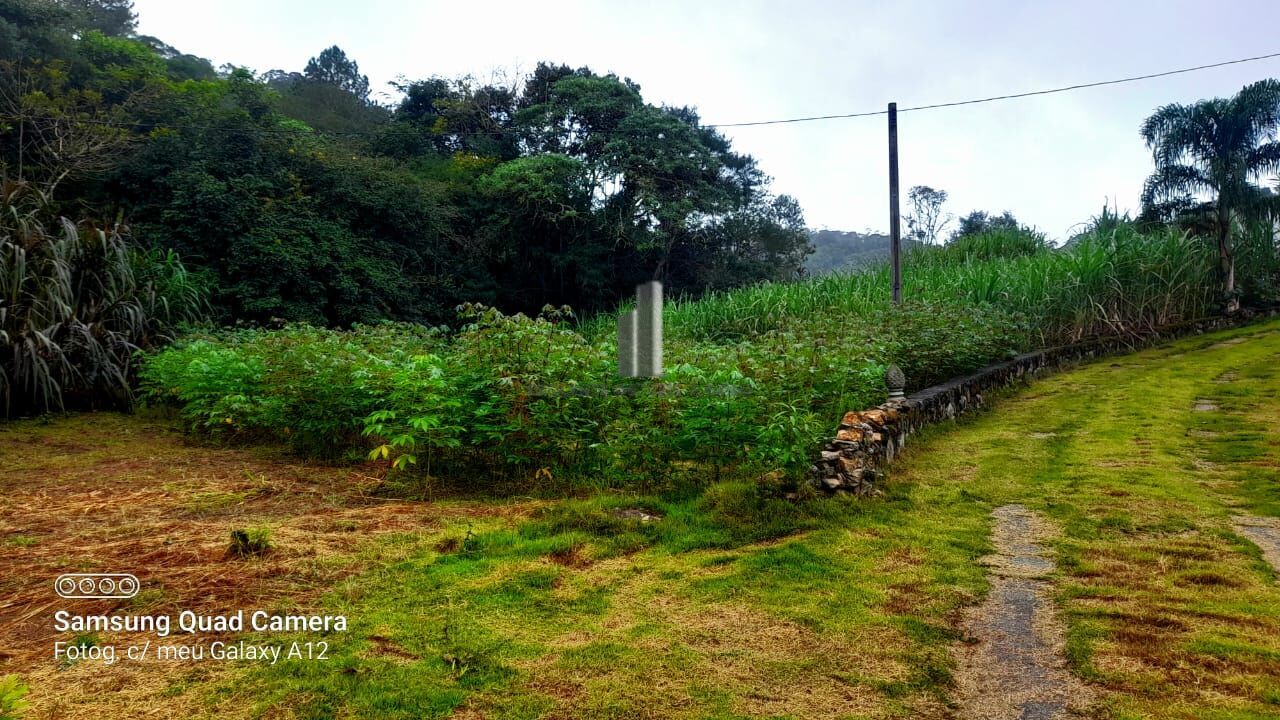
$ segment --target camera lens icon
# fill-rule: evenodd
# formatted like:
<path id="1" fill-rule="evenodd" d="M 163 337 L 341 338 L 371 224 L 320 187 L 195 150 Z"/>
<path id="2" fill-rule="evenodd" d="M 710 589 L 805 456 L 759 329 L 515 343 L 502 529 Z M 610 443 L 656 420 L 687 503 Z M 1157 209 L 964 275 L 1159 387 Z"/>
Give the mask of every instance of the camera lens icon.
<path id="1" fill-rule="evenodd" d="M 73 578 L 66 576 L 61 576 L 56 583 L 56 590 L 59 595 L 64 597 L 68 596 L 75 595 L 77 591 L 77 581 Z"/>
<path id="2" fill-rule="evenodd" d="M 127 599 L 136 595 L 140 587 L 138 579 L 134 575 L 123 573 L 71 573 L 59 576 L 55 581 L 54 588 L 59 596 L 68 599 Z"/>

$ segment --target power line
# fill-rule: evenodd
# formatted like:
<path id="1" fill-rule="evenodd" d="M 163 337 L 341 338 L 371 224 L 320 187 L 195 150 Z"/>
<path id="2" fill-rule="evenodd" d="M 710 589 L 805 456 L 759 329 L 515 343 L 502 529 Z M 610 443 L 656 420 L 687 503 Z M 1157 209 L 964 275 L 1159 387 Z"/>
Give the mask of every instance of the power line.
<path id="1" fill-rule="evenodd" d="M 950 102 L 900 108 L 899 113 L 912 111 L 927 110 L 985 103 L 996 101 L 1059 93 L 1076 90 L 1138 81 L 1269 59 L 1280 57 L 1280 52 L 1161 72 L 1123 78 L 1072 85 L 1049 89 Z M 874 111 L 749 122 L 709 124 L 704 127 L 722 128 L 771 125 L 874 116 L 887 114 L 887 110 Z"/>

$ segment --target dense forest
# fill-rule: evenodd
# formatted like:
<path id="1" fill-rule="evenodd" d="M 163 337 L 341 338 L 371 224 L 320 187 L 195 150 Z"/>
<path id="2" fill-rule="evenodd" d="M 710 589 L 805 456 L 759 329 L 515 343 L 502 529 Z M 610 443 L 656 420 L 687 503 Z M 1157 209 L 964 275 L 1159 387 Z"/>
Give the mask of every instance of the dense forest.
<path id="1" fill-rule="evenodd" d="M 34 213 L 53 226 L 61 216 L 116 233 L 133 249 L 178 255 L 220 323 L 302 321 L 335 326 L 386 319 L 449 323 L 459 302 L 480 302 L 514 312 L 568 304 L 580 312 L 611 307 L 640 281 L 661 278 L 675 294 L 692 295 L 758 281 L 797 278 L 809 249 L 801 208 L 793 199 L 768 193 L 768 180 L 751 157 L 734 151 L 726 137 L 701 124 L 695 109 L 648 104 L 632 80 L 546 61 L 508 85 L 437 76 L 400 82 L 391 106 L 372 101 L 370 81 L 338 46 L 322 50 L 298 71 L 219 67 L 138 32 L 129 0 L 0 0 L 0 174 L 43 198 Z"/>

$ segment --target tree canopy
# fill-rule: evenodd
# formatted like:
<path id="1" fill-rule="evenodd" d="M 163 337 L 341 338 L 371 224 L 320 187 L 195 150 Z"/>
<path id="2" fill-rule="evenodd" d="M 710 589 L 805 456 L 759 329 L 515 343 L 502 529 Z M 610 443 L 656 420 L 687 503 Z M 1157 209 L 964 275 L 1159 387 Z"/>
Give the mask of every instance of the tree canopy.
<path id="1" fill-rule="evenodd" d="M 438 323 L 454 320 L 453 306 L 471 300 L 513 311 L 532 311 L 548 303 L 589 311 L 612 307 L 642 280 L 661 278 L 675 294 L 687 294 L 800 274 L 809 247 L 800 208 L 793 199 L 771 195 L 754 159 L 734 151 L 726 137 L 702 124 L 695 110 L 647 103 L 637 82 L 584 68 L 541 62 L 526 76 L 501 80 L 431 77 L 396 82 L 394 103 L 380 104 L 356 61 L 337 45 L 322 49 L 299 70 L 276 69 L 260 74 L 229 66 L 219 69 L 156 38 L 137 36 L 131 4 L 126 0 L 0 0 L 0 110 L 8 119 L 0 129 L 0 174 L 46 186 L 60 206 L 129 222 L 134 241 L 147 248 L 174 250 L 212 287 L 212 306 L 223 322 L 265 322 L 275 318 L 338 325 L 388 318 Z"/>
<path id="2" fill-rule="evenodd" d="M 309 81 L 331 85 L 346 91 L 362 102 L 368 102 L 370 88 L 367 76 L 360 74 L 358 63 L 348 58 L 345 52 L 339 47 L 335 45 L 324 50 L 309 60 L 303 72 L 303 77 Z"/>
<path id="3" fill-rule="evenodd" d="M 944 215 L 943 208 L 948 198 L 948 192 L 927 186 L 913 186 L 908 193 L 910 212 L 904 217 L 908 230 L 908 237 L 923 244 L 936 244 L 941 234 L 953 218 L 949 215 Z"/>
<path id="4" fill-rule="evenodd" d="M 949 241 L 953 242 L 960 239 L 989 232 L 1005 230 L 1015 231 L 1024 228 L 1010 211 L 1005 211 L 998 215 L 983 211 L 975 210 L 960 219 L 957 228 L 950 237 Z"/>

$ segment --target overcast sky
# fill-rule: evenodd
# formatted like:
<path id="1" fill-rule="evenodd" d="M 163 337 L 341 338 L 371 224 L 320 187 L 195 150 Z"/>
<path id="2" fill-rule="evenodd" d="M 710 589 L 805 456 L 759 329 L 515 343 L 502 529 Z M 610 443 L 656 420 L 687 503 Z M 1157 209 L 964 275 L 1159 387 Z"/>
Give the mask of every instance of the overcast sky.
<path id="1" fill-rule="evenodd" d="M 709 0 L 628 2 L 341 0 L 136 0 L 140 33 L 158 37 L 185 52 L 252 68 L 298 70 L 321 49 L 336 43 L 357 61 L 377 91 L 393 79 L 526 72 L 542 59 L 611 72 L 636 80 L 648 102 L 696 106 L 708 124 L 879 110 L 892 100 L 904 107 L 1026 91 L 1144 74 L 1280 51 L 1280 1 L 1205 0 L 1033 2 L 854 2 Z M 967 107 L 905 113 L 900 116 L 902 188 L 923 183 L 950 192 L 949 210 L 958 215 L 973 209 L 1008 210 L 1058 239 L 1109 203 L 1134 210 L 1151 160 L 1137 133 L 1141 121 L 1161 104 L 1232 94 L 1251 81 L 1280 76 L 1280 58 L 1127 84 Z M 752 154 L 773 179 L 772 190 L 798 198 L 811 227 L 855 230 L 888 228 L 886 119 L 876 117 L 725 130 L 738 150 Z"/>

